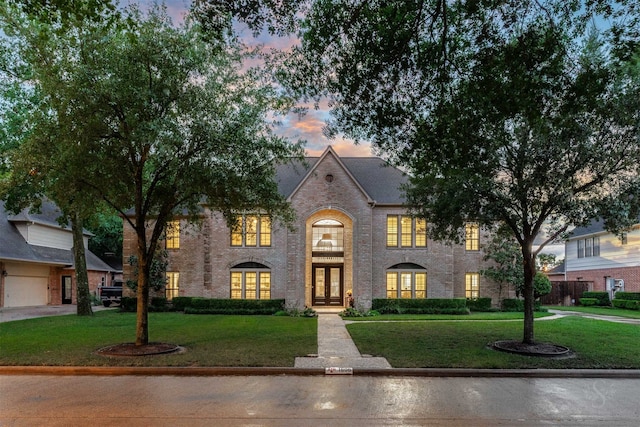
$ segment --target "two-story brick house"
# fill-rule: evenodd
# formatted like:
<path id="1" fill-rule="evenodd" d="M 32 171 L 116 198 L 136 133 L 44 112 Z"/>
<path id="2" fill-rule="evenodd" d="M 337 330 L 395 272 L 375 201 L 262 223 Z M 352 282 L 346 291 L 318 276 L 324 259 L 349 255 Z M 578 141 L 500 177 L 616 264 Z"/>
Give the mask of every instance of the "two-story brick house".
<path id="1" fill-rule="evenodd" d="M 272 222 L 258 212 L 242 212 L 241 227 L 232 231 L 219 213 L 205 211 L 200 227 L 191 226 L 184 220 L 174 221 L 168 228 L 165 243 L 168 255 L 166 296 L 199 296 L 211 298 L 284 298 L 288 307 L 347 306 L 350 292 L 358 308 L 369 308 L 373 298 L 442 298 L 490 296 L 497 305 L 495 285 L 480 276 L 482 262 L 480 229 L 472 223 L 467 226 L 467 241 L 460 245 L 443 244 L 429 239 L 424 221 L 408 216 L 403 202 L 401 186 L 407 181 L 406 175 L 377 158 L 341 158 L 330 146 L 320 157 L 308 157 L 305 163 L 293 162 L 277 167 L 277 180 L 280 190 L 297 213 L 293 230 Z M 124 237 L 124 260 L 136 252 L 134 232 L 125 224 Z M 132 274 L 130 266 L 125 265 L 125 279 Z"/>
<path id="2" fill-rule="evenodd" d="M 605 230 L 603 221 L 592 221 L 588 226 L 576 228 L 565 243 L 565 256 L 566 280 L 573 281 L 577 280 L 593 282 L 593 291 L 608 291 L 612 294 L 619 290 L 634 292 L 640 292 L 640 224 L 637 224 L 621 236 L 609 232 Z"/>

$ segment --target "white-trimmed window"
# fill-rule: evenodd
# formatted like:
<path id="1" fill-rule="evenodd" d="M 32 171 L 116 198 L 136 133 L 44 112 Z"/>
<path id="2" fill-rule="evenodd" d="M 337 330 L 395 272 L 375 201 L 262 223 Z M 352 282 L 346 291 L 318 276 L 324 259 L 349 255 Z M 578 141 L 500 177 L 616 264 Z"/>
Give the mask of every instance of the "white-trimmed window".
<path id="1" fill-rule="evenodd" d="M 174 298 L 179 296 L 179 272 L 166 272 L 166 278 L 167 280 L 165 288 L 165 293 L 166 299 L 170 301 Z"/>
<path id="2" fill-rule="evenodd" d="M 386 247 L 423 248 L 427 246 L 427 233 L 426 220 L 421 218 L 416 218 L 406 215 L 387 215 Z"/>
<path id="3" fill-rule="evenodd" d="M 241 215 L 237 217 L 235 226 L 231 231 L 231 246 L 238 247 L 267 247 L 271 246 L 271 219 L 265 215 Z"/>
<path id="4" fill-rule="evenodd" d="M 599 237 L 589 237 L 591 238 L 581 239 L 577 241 L 577 258 L 595 257 L 600 255 L 600 244 Z"/>
<path id="5" fill-rule="evenodd" d="M 271 271 L 265 266 L 258 263 L 245 263 L 235 266 L 230 273 L 230 299 L 271 299 Z"/>
<path id="6" fill-rule="evenodd" d="M 480 243 L 480 231 L 478 223 L 467 223 L 465 226 L 465 249 L 468 251 L 478 251 L 480 248 L 479 241 Z"/>
<path id="7" fill-rule="evenodd" d="M 475 299 L 479 297 L 479 285 L 480 277 L 479 273 L 465 273 L 465 294 L 466 298 Z"/>
<path id="8" fill-rule="evenodd" d="M 427 276 L 426 269 L 416 264 L 405 263 L 396 265 L 387 270 L 386 277 L 387 298 L 418 299 L 427 297 Z"/>

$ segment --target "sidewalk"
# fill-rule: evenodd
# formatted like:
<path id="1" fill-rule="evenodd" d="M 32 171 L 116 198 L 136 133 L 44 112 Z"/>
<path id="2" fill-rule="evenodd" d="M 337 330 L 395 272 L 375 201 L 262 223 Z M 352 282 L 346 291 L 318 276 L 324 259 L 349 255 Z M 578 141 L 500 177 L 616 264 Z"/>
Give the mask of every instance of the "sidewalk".
<path id="1" fill-rule="evenodd" d="M 536 319 L 537 320 L 543 320 L 559 318 L 570 316 L 576 316 L 599 320 L 601 320 L 618 323 L 631 324 L 640 325 L 640 319 L 626 318 L 615 316 L 600 315 L 588 313 L 578 312 L 573 311 L 557 310 L 549 309 L 549 313 L 555 314 L 553 317 Z"/>
<path id="2" fill-rule="evenodd" d="M 318 318 L 318 354 L 305 357 L 296 357 L 294 368 L 329 368 L 333 367 L 344 368 L 373 369 L 389 369 L 392 367 L 385 358 L 366 355 L 361 355 L 350 336 L 341 317 L 337 314 L 329 313 L 319 313 Z"/>

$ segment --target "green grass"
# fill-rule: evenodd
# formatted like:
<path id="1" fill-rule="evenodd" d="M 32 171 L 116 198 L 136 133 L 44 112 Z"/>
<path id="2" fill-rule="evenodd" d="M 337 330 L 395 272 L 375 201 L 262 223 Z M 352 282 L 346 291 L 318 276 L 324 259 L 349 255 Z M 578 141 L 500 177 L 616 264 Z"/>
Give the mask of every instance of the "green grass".
<path id="1" fill-rule="evenodd" d="M 344 320 L 351 321 L 408 321 L 425 320 L 429 321 L 438 320 L 455 320 L 459 321 L 476 320 L 518 320 L 524 318 L 524 314 L 516 312 L 473 312 L 468 315 L 414 314 L 392 314 L 364 317 L 350 317 L 344 318 Z M 533 313 L 535 318 L 552 316 L 552 313 L 542 312 Z"/>
<path id="2" fill-rule="evenodd" d="M 92 317 L 60 316 L 0 323 L 0 365 L 58 365 L 83 366 L 293 366 L 295 357 L 317 352 L 317 320 L 313 318 L 302 318 L 267 316 L 239 316 L 185 315 L 181 313 L 149 313 L 149 331 L 150 341 L 177 344 L 187 349 L 186 353 L 151 357 L 121 358 L 108 358 L 93 354 L 96 350 L 109 345 L 135 341 L 136 314 L 102 311 Z"/>
<path id="3" fill-rule="evenodd" d="M 594 314 L 603 315 L 624 317 L 629 318 L 640 319 L 640 311 L 621 309 L 610 307 L 597 307 L 591 306 L 587 307 L 581 306 L 548 306 L 544 308 L 551 309 L 561 311 L 571 311 Z"/>
<path id="4" fill-rule="evenodd" d="M 393 367 L 419 368 L 424 367 L 437 368 L 579 368 L 592 369 L 599 368 L 640 369 L 640 326 L 622 324 L 576 317 L 569 317 L 564 319 L 536 322 L 535 335 L 537 342 L 550 342 L 566 346 L 575 352 L 575 357 L 568 359 L 550 359 L 517 355 L 486 349 L 489 343 L 499 340 L 522 339 L 522 323 L 498 321 L 492 322 L 429 322 L 355 323 L 347 325 L 348 330 L 361 353 L 385 357 Z"/>
<path id="5" fill-rule="evenodd" d="M 179 313 L 150 313 L 150 340 L 177 344 L 187 348 L 186 353 L 151 357 L 109 358 L 96 355 L 94 351 L 109 345 L 133 341 L 135 336 L 135 314 L 110 311 L 97 312 L 93 317 L 60 316 L 0 323 L 0 365 L 107 366 L 293 366 L 295 357 L 317 352 L 317 320 L 313 318 L 300 318 L 269 316 L 186 315 Z M 386 357 L 393 367 L 487 368 L 603 368 L 640 369 L 640 326 L 615 323 L 572 316 L 561 319 L 535 322 L 536 341 L 565 345 L 575 352 L 575 358 L 561 360 L 529 357 L 488 350 L 486 345 L 497 340 L 522 339 L 522 313 L 478 313 L 469 316 L 404 316 L 398 315 L 356 319 L 384 321 L 349 323 L 347 327 L 361 353 Z M 406 320 L 389 323 L 383 320 Z"/>

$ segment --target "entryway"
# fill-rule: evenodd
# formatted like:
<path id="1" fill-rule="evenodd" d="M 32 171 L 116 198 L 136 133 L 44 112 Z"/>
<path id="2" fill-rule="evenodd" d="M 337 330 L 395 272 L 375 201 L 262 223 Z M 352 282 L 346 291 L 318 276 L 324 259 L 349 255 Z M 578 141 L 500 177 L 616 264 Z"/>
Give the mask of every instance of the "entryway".
<path id="1" fill-rule="evenodd" d="M 344 286 L 343 273 L 344 270 L 342 265 L 325 265 L 313 264 L 312 284 L 313 306 L 343 306 L 343 290 Z"/>

